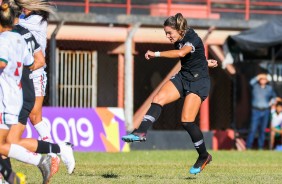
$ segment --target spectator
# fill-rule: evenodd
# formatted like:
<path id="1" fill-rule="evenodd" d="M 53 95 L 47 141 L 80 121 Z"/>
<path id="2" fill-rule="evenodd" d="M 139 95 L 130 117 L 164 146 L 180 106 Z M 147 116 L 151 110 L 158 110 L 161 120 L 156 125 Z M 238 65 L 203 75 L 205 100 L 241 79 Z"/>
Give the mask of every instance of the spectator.
<path id="1" fill-rule="evenodd" d="M 276 135 L 277 136 L 281 136 L 282 134 L 281 125 L 282 127 L 282 102 L 280 99 L 273 108 L 271 110 L 271 126 L 270 143 L 270 149 L 273 149 L 274 144 Z"/>
<path id="2" fill-rule="evenodd" d="M 276 94 L 274 90 L 270 84 L 268 84 L 269 81 L 266 73 L 262 73 L 251 79 L 250 84 L 252 88 L 252 108 L 251 123 L 247 140 L 247 146 L 246 144 L 247 149 L 251 149 L 253 144 L 254 139 L 257 131 L 258 129 L 258 149 L 263 149 L 265 138 L 265 130 L 268 124 L 270 116 L 270 109 L 271 105 L 275 103 Z"/>

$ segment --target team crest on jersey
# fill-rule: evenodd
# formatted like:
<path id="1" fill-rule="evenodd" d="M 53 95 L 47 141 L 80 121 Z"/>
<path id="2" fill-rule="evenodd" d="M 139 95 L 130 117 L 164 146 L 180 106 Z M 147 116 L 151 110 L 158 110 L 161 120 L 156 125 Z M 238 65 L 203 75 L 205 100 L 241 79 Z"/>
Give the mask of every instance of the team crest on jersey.
<path id="1" fill-rule="evenodd" d="M 180 44 L 179 42 L 178 47 L 180 50 L 183 46 L 183 44 L 181 43 Z"/>

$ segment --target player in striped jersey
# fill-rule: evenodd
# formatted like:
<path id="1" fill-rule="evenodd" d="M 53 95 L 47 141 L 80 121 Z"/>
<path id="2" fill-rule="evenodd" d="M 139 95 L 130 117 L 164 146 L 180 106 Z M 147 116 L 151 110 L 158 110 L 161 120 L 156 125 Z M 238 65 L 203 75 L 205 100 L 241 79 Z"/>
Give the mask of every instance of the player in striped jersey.
<path id="1" fill-rule="evenodd" d="M 70 164 L 73 163 L 73 168 L 75 163 L 72 147 L 67 143 L 63 143 L 57 144 L 44 141 L 40 140 L 30 139 L 22 139 L 21 137 L 26 125 L 28 117 L 32 109 L 34 104 L 35 98 L 33 83 L 32 79 L 29 78 L 31 70 L 26 70 L 22 77 L 23 89 L 23 97 L 24 101 L 22 109 L 19 116 L 19 122 L 12 131 L 14 136 L 8 137 L 8 141 L 12 143 L 17 143 L 31 151 L 38 153 L 55 153 L 53 156 L 57 161 L 59 165 L 59 158 L 55 154 L 60 154 L 62 158 Z M 39 58 L 44 58 L 41 49 L 39 45 L 31 33 L 26 29 L 19 25 L 15 25 L 13 31 L 17 32 L 22 35 L 22 36 L 30 47 L 30 50 L 36 59 Z"/>
<path id="2" fill-rule="evenodd" d="M 33 0 L 27 1 L 19 0 L 15 0 L 23 9 L 24 16 L 19 19 L 19 25 L 29 30 L 34 36 L 36 40 L 40 46 L 44 56 L 46 55 L 45 53 L 47 38 L 47 23 L 50 13 L 55 14 L 51 5 L 47 1 L 43 0 Z M 29 118 L 31 122 L 34 126 L 43 141 L 52 142 L 51 133 L 50 127 L 43 121 L 42 116 L 42 107 L 46 89 L 47 77 L 44 67 L 40 68 L 40 69 L 33 71 L 32 76 L 35 92 L 36 98 L 34 107 L 31 112 Z M 75 161 L 74 157 L 72 153 L 72 144 L 68 143 L 60 143 L 60 148 L 61 152 L 58 153 L 61 155 L 62 160 L 66 166 L 69 174 L 73 173 L 75 166 Z"/>
<path id="3" fill-rule="evenodd" d="M 24 0 L 21 4 L 23 8 L 23 16 L 21 16 L 19 20 L 19 24 L 30 31 L 34 36 L 36 40 L 39 44 L 45 57 L 45 51 L 47 43 L 47 22 L 49 15 L 49 13 L 53 13 L 53 9 L 47 1 L 35 0 L 31 0 L 31 1 L 24 3 Z M 41 67 L 40 69 L 33 71 L 32 76 L 34 84 L 36 99 L 34 107 L 29 117 L 31 122 L 39 134 L 42 140 L 52 142 L 52 140 L 49 126 L 43 121 L 42 116 L 42 109 L 44 97 L 46 93 L 47 76 L 44 70 L 45 67 Z M 23 0 L 15 0 L 20 2 Z"/>

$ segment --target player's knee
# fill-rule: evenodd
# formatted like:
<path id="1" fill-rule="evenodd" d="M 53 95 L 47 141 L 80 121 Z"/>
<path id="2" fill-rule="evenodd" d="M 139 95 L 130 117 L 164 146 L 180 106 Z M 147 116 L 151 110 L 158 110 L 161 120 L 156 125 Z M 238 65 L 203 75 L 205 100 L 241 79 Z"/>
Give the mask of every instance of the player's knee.
<path id="1" fill-rule="evenodd" d="M 0 154 L 3 154 L 3 152 L 1 151 L 5 150 L 5 146 L 6 142 L 0 142 Z"/>
<path id="2" fill-rule="evenodd" d="M 7 143 L 12 144 L 18 144 L 20 140 L 20 138 L 15 136 L 8 136 L 6 140 Z"/>
<path id="3" fill-rule="evenodd" d="M 31 115 L 30 113 L 29 118 L 32 124 L 35 120 L 36 118 L 37 117 L 32 114 Z"/>
<path id="4" fill-rule="evenodd" d="M 1 140 L 0 141 L 0 150 L 2 145 L 3 146 L 7 141 L 3 139 Z"/>
<path id="5" fill-rule="evenodd" d="M 32 124 L 36 123 L 41 121 L 41 116 L 37 115 L 39 114 L 33 113 L 31 114 L 30 114 L 29 118 Z"/>
<path id="6" fill-rule="evenodd" d="M 152 102 L 155 103 L 159 104 L 163 106 L 165 104 L 166 96 L 167 95 L 161 93 L 159 94 L 158 94 L 154 97 Z"/>
<path id="7" fill-rule="evenodd" d="M 181 118 L 181 122 L 194 122 L 195 121 L 195 117 L 190 116 L 192 115 L 184 114 L 186 115 L 182 115 Z"/>

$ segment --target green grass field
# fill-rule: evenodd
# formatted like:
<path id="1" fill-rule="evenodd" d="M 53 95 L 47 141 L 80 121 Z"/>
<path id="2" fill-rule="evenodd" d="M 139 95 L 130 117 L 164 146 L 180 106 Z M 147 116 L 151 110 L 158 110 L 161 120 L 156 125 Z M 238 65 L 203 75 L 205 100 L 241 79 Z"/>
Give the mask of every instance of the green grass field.
<path id="1" fill-rule="evenodd" d="M 197 155 L 195 151 L 132 151 L 127 153 L 75 153 L 76 159 L 76 169 L 74 175 L 68 175 L 62 161 L 60 167 L 60 171 L 51 179 L 51 183 L 82 184 L 92 183 L 103 184 L 112 183 L 116 184 L 134 183 L 170 184 L 179 183 L 215 183 L 219 184 L 224 183 L 272 183 L 282 183 L 282 152 L 272 151 L 246 151 L 242 152 L 234 151 L 211 151 L 214 160 L 198 175 L 189 175 L 188 170 L 192 164 L 196 161 Z M 38 184 L 42 181 L 40 172 L 36 167 L 13 161 L 12 163 L 15 171 L 27 174 L 27 183 L 32 184 Z"/>

